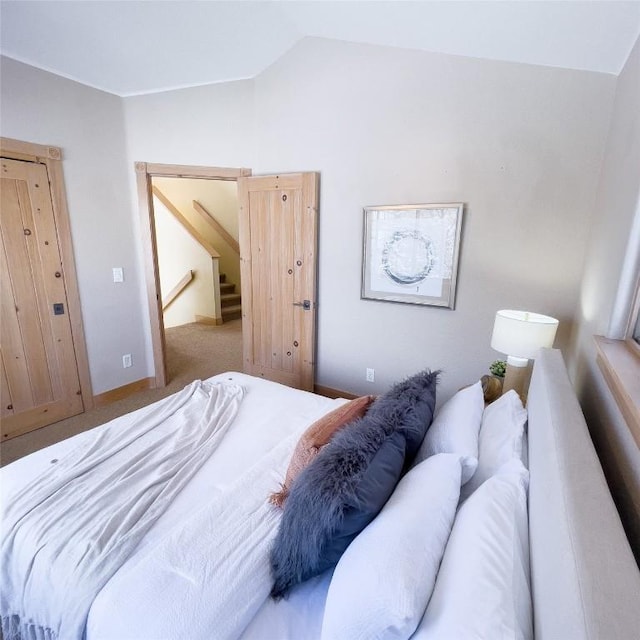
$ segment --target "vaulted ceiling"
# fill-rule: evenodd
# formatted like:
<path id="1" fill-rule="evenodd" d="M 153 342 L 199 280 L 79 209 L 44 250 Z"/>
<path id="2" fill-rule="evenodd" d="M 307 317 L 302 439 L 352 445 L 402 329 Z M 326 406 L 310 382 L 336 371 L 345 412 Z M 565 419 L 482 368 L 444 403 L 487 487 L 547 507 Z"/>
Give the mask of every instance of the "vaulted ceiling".
<path id="1" fill-rule="evenodd" d="M 4 55 L 94 87 L 122 96 L 255 77 L 303 38 L 311 36 L 483 58 L 619 74 L 640 32 L 640 1 L 513 1 L 495 2 L 469 1 L 209 1 L 205 0 L 49 1 L 4 0 L 0 1 L 0 52 Z"/>

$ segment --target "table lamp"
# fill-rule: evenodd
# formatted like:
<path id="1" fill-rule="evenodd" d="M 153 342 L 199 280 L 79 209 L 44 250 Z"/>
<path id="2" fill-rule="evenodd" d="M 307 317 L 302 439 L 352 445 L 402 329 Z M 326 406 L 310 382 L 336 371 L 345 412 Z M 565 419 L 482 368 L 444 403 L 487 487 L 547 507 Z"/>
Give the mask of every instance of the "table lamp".
<path id="1" fill-rule="evenodd" d="M 529 360 L 535 357 L 541 348 L 552 347 L 559 322 L 557 319 L 544 315 L 525 311 L 509 310 L 500 310 L 496 314 L 491 343 L 492 348 L 507 355 L 507 364 L 503 388 L 503 394 L 512 388 L 518 393 L 524 405 L 526 401 L 529 367 Z"/>

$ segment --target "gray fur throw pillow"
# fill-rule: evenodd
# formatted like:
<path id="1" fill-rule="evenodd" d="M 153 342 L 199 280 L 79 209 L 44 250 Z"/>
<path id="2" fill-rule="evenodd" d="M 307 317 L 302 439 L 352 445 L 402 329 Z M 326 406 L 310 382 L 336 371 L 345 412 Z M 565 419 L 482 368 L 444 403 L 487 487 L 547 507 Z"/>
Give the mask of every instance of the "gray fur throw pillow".
<path id="1" fill-rule="evenodd" d="M 274 582 L 271 595 L 277 599 L 285 595 L 293 586 L 316 575 L 335 565 L 349 544 L 381 510 L 417 451 L 432 420 L 435 405 L 436 385 L 439 373 L 426 370 L 399 383 L 373 403 L 365 416 L 351 423 L 337 433 L 293 483 L 284 510 L 280 526 L 271 555 L 271 563 Z"/>
<path id="2" fill-rule="evenodd" d="M 421 445 L 427 430 L 431 424 L 435 408 L 437 380 L 440 372 L 426 370 L 397 383 L 388 392 L 378 398 L 369 408 L 368 415 L 380 418 L 389 424 L 397 425 L 397 429 L 403 434 L 407 443 L 407 466 L 411 463 Z"/>

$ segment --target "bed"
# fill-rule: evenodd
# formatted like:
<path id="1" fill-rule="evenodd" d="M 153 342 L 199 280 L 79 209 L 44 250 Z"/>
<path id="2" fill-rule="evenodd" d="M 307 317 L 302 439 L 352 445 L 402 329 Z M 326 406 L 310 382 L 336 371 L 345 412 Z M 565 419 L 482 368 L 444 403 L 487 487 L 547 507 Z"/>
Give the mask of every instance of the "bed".
<path id="1" fill-rule="evenodd" d="M 425 456 L 424 443 L 379 513 L 350 542 L 335 566 L 326 567 L 287 590 L 285 598 L 272 599 L 274 546 L 281 544 L 287 510 L 272 505 L 267 498 L 280 488 L 301 435 L 314 421 L 346 404 L 347 400 L 326 398 L 235 372 L 195 382 L 177 395 L 20 459 L 1 470 L 3 521 L 0 609 L 5 640 L 70 638 L 105 639 L 296 639 L 441 638 L 632 639 L 640 637 L 640 574 L 612 500 L 559 351 L 543 350 L 535 362 L 526 413 L 528 424 L 514 461 L 490 472 L 489 455 L 476 443 L 477 457 L 436 449 Z M 33 504 L 48 504 L 53 493 L 69 492 L 60 506 L 35 510 Z M 294 482 L 289 499 L 295 505 L 297 487 L 308 480 L 313 462 Z M 75 499 L 81 505 L 69 522 L 61 517 Z M 478 540 L 484 540 L 487 558 L 468 550 Z M 141 485 L 144 466 L 154 469 L 152 482 Z M 523 506 L 526 510 L 516 518 L 503 504 Z M 503 576 L 493 568 L 499 555 L 507 563 Z M 438 553 L 424 539 L 439 538 Z"/>

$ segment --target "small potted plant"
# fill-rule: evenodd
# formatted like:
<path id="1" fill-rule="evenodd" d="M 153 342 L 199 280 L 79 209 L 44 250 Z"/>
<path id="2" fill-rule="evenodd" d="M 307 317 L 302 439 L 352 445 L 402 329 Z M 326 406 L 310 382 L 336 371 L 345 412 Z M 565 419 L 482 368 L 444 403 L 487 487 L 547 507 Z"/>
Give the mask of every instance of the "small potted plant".
<path id="1" fill-rule="evenodd" d="M 506 369 L 506 361 L 500 360 L 496 360 L 489 366 L 489 370 L 493 376 L 503 379 L 505 375 Z"/>

